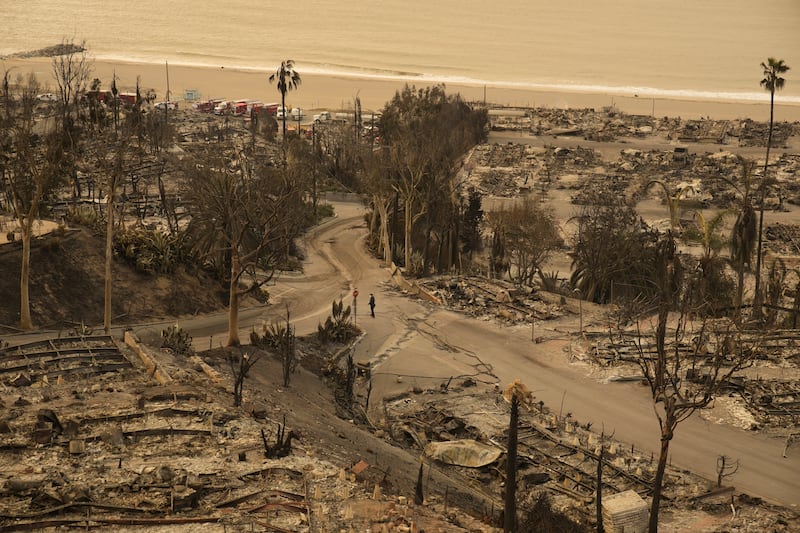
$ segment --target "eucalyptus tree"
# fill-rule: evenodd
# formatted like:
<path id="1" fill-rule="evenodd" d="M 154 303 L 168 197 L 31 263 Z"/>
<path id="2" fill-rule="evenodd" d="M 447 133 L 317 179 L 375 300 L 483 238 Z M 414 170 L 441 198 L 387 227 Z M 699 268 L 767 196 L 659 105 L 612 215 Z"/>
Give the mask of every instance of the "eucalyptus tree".
<path id="1" fill-rule="evenodd" d="M 511 279 L 521 285 L 532 285 L 537 272 L 553 251 L 562 245 L 559 228 L 552 210 L 542 206 L 533 198 L 529 196 L 512 205 L 490 213 L 487 218 L 492 226 L 499 229 L 504 238 L 504 244 L 510 268 Z"/>
<path id="2" fill-rule="evenodd" d="M 459 161 L 471 147 L 485 139 L 487 116 L 485 110 L 474 110 L 457 95 L 447 95 L 443 85 L 418 89 L 407 85 L 384 107 L 379 122 L 385 154 L 387 180 L 391 182 L 403 212 L 404 266 L 410 268 L 415 245 L 426 244 L 425 236 L 415 233 L 415 224 L 424 216 L 431 214 L 429 229 L 440 222 L 435 220 L 431 212 L 435 204 L 446 198 L 453 202 L 452 211 L 456 213 L 459 201 L 458 186 L 454 181 Z M 450 230 L 441 232 L 441 236 L 456 234 Z M 457 244 L 457 237 L 448 237 L 450 243 Z M 452 225 L 458 217 L 449 217 Z"/>
<path id="3" fill-rule="evenodd" d="M 360 177 L 359 190 L 369 198 L 370 209 L 369 230 L 370 245 L 377 250 L 387 266 L 394 260 L 392 253 L 392 236 L 390 232 L 390 218 L 389 211 L 395 197 L 395 193 L 387 174 L 386 150 L 379 150 L 366 152 L 362 161 L 363 167 Z"/>
<path id="4" fill-rule="evenodd" d="M 286 110 L 285 101 L 287 92 L 296 89 L 301 83 L 301 77 L 294 67 L 294 61 L 290 59 L 283 60 L 277 71 L 269 76 L 269 84 L 276 82 L 276 86 L 281 95 L 281 104 L 283 112 L 282 128 L 283 138 L 286 139 Z"/>
<path id="5" fill-rule="evenodd" d="M 99 174 L 99 180 L 106 194 L 106 229 L 104 275 L 104 332 L 109 333 L 112 321 L 112 267 L 113 251 L 117 206 L 118 192 L 126 174 L 127 159 L 134 146 L 129 141 L 129 139 L 118 138 L 113 132 L 109 135 L 95 138 L 89 159 L 94 165 L 94 173 Z M 120 212 L 120 219 L 124 216 Z"/>
<path id="6" fill-rule="evenodd" d="M 292 241 L 303 228 L 303 192 L 284 169 L 258 166 L 249 155 L 240 150 L 233 157 L 233 165 L 221 155 L 208 152 L 187 163 L 186 173 L 187 179 L 184 194 L 191 218 L 186 231 L 193 240 L 196 252 L 207 261 L 223 265 L 226 270 L 229 289 L 228 346 L 240 346 L 238 320 L 240 298 L 245 294 L 259 291 L 262 285 L 270 280 L 280 263 L 285 260 Z"/>
<path id="7" fill-rule="evenodd" d="M 774 123 L 774 102 L 775 92 L 781 90 L 786 82 L 781 76 L 790 69 L 783 60 L 770 57 L 766 63 L 761 62 L 764 77 L 759 84 L 770 93 L 770 116 L 764 168 L 760 188 L 760 198 L 757 255 L 755 281 L 755 290 L 753 310 L 755 318 L 760 318 L 762 314 L 761 306 L 763 299 L 761 292 L 761 276 L 763 225 L 764 206 L 768 181 L 768 168 Z"/>
<path id="8" fill-rule="evenodd" d="M 31 76 L 21 88 L 18 101 L 12 105 L 8 105 L 3 127 L 0 132 L 2 149 L 2 175 L 6 198 L 11 211 L 21 231 L 22 249 L 20 276 L 20 328 L 27 330 L 33 328 L 29 296 L 31 243 L 35 224 L 46 210 L 48 201 L 64 181 L 64 176 L 68 175 L 71 159 L 64 145 L 64 138 L 56 125 L 47 120 L 37 120 L 35 113 L 36 97 L 39 87 L 35 77 Z"/>

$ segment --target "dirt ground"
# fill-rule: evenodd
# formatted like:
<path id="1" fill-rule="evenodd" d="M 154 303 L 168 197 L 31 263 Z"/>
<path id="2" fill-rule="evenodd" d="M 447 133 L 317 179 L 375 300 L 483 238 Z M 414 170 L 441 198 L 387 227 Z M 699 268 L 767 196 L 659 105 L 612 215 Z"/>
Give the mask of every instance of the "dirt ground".
<path id="1" fill-rule="evenodd" d="M 75 228 L 62 235 L 51 233 L 48 237 L 33 240 L 31 255 L 30 292 L 32 319 L 36 327 L 69 332 L 83 324 L 95 329 L 103 321 L 104 253 L 104 237 L 93 235 L 88 229 Z M 221 286 L 200 271 L 189 272 L 181 267 L 172 275 L 148 275 L 137 273 L 127 264 L 115 260 L 112 269 L 113 275 L 112 312 L 113 322 L 117 324 L 140 322 L 155 318 L 176 317 L 206 312 L 222 308 L 225 303 L 225 294 Z M 0 332 L 13 332 L 19 321 L 19 286 L 21 243 L 17 241 L 0 245 L 0 293 L 3 299 L 0 308 Z"/>

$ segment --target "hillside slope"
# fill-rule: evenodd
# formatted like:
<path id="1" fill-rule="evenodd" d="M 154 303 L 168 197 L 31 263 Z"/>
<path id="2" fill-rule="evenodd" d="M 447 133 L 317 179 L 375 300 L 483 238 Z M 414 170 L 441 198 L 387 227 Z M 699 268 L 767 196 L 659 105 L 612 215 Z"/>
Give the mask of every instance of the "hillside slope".
<path id="1" fill-rule="evenodd" d="M 31 252 L 30 298 L 32 319 L 36 328 L 70 329 L 81 323 L 96 329 L 103 322 L 104 242 L 102 237 L 92 235 L 88 230 L 78 229 L 61 236 L 51 234 L 35 240 Z M 219 309 L 225 305 L 225 293 L 220 284 L 201 272 L 189 272 L 180 268 L 172 275 L 147 275 L 139 273 L 123 262 L 115 260 L 112 267 L 113 279 L 112 292 L 113 320 L 115 324 L 146 320 L 152 317 L 174 317 Z M 17 328 L 19 320 L 21 243 L 4 244 L 0 250 L 0 331 Z"/>

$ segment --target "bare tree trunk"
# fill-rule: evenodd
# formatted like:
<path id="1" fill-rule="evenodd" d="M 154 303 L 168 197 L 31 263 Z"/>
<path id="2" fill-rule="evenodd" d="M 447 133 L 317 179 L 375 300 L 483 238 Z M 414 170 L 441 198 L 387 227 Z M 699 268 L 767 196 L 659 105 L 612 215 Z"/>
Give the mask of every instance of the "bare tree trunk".
<path id="1" fill-rule="evenodd" d="M 596 511 L 597 533 L 604 533 L 603 517 L 602 510 L 602 473 L 604 458 L 604 446 L 601 445 L 599 453 L 597 470 L 596 481 L 597 479 L 596 498 Z"/>
<path id="2" fill-rule="evenodd" d="M 744 284 L 744 264 L 742 261 L 737 267 L 737 286 L 734 316 L 735 320 L 737 323 L 741 315 L 741 310 L 743 302 Z"/>
<path id="3" fill-rule="evenodd" d="M 113 194 L 109 194 L 109 198 L 107 206 L 107 222 L 106 233 L 105 260 L 104 300 L 104 332 L 108 334 L 111 326 L 112 314 L 111 290 L 112 286 L 111 274 L 112 245 L 113 243 Z"/>
<path id="4" fill-rule="evenodd" d="M 411 263 L 411 251 L 412 225 L 413 227 L 412 218 L 413 216 L 411 211 L 412 207 L 412 202 L 410 198 L 406 198 L 404 201 L 404 260 L 406 272 L 410 271 Z"/>
<path id="5" fill-rule="evenodd" d="M 767 177 L 770 152 L 773 132 L 774 118 L 774 88 L 770 95 L 770 118 L 764 168 L 762 177 L 759 213 L 757 248 L 757 257 L 755 277 L 755 289 L 753 305 L 753 317 L 759 321 L 762 317 L 762 307 L 763 301 L 761 287 L 762 246 L 763 230 L 764 205 L 766 197 Z"/>
<path id="6" fill-rule="evenodd" d="M 665 471 L 668 457 L 669 447 L 672 436 L 668 434 L 664 434 L 662 430 L 660 454 L 656 473 L 653 484 L 653 493 L 648 528 L 649 533 L 658 533 L 658 528 L 659 508 Z"/>
<path id="7" fill-rule="evenodd" d="M 282 140 L 285 144 L 286 140 L 286 120 L 287 110 L 285 106 L 285 96 L 286 92 L 281 90 L 281 102 L 283 114 L 282 121 Z"/>
<path id="8" fill-rule="evenodd" d="M 504 523 L 504 533 L 516 533 L 516 483 L 517 461 L 518 422 L 519 412 L 519 401 L 516 396 L 512 396 L 507 451 L 505 494 Z"/>
<path id="9" fill-rule="evenodd" d="M 370 212 L 369 223 L 368 236 L 370 247 L 376 242 L 376 228 L 378 217 L 378 212 L 377 207 L 373 202 L 373 207 Z M 380 244 L 380 235 L 377 235 L 378 246 Z"/>
<path id="10" fill-rule="evenodd" d="M 375 196 L 374 201 L 376 207 L 380 218 L 380 227 L 381 243 L 383 248 L 384 260 L 388 266 L 392 260 L 391 248 L 389 232 L 388 207 L 382 198 Z"/>
<path id="11" fill-rule="evenodd" d="M 20 284 L 20 328 L 24 330 L 29 330 L 33 328 L 30 310 L 29 288 L 30 266 L 31 236 L 33 229 L 32 223 L 26 220 L 21 224 L 22 242 L 22 254 Z"/>
<path id="12" fill-rule="evenodd" d="M 240 342 L 238 328 L 238 306 L 239 296 L 238 292 L 239 258 L 237 253 L 234 249 L 231 254 L 231 260 L 230 283 L 229 288 L 230 292 L 229 297 L 229 327 L 227 346 L 240 346 Z"/>
<path id="13" fill-rule="evenodd" d="M 432 231 L 432 227 L 429 223 L 426 228 L 425 235 L 423 255 L 423 260 L 422 271 L 423 275 L 428 276 L 428 267 L 430 260 L 430 242 Z"/>

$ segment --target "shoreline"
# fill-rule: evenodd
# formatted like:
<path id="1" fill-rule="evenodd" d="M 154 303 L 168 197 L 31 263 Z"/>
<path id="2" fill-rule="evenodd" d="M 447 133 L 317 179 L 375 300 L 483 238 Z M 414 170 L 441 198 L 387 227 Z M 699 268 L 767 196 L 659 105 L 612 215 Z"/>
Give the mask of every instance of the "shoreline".
<path id="1" fill-rule="evenodd" d="M 646 96 L 642 97 L 619 94 L 561 90 L 557 91 L 529 88 L 446 83 L 447 94 L 459 93 L 465 101 L 482 102 L 504 107 L 573 109 L 613 107 L 626 114 L 677 117 L 685 119 L 711 118 L 720 120 L 749 119 L 764 122 L 769 121 L 769 103 L 748 101 L 688 99 Z M 301 107 L 308 110 L 330 109 L 334 111 L 352 109 L 355 96 L 359 97 L 364 111 L 381 109 L 395 94 L 407 84 L 422 88 L 436 83 L 428 80 L 387 79 L 331 74 L 305 74 L 298 68 L 303 84 L 286 95 L 287 107 Z M 269 102 L 281 100 L 276 87 L 267 80 L 269 73 L 252 70 L 195 66 L 170 65 L 168 71 L 171 100 L 182 101 L 186 90 L 198 90 L 201 99 L 224 98 L 232 100 L 248 98 Z M 132 62 L 112 62 L 101 60 L 90 60 L 92 65 L 91 79 L 98 78 L 108 87 L 112 76 L 116 74 L 119 91 L 134 90 L 138 78 L 143 89 L 155 89 L 159 100 L 165 99 L 167 87 L 167 65 Z M 54 86 L 50 58 L 5 58 L 0 65 L 0 70 L 11 72 L 11 80 L 34 73 L 44 88 Z M 777 102 L 775 106 L 775 122 L 800 122 L 800 105 Z"/>

